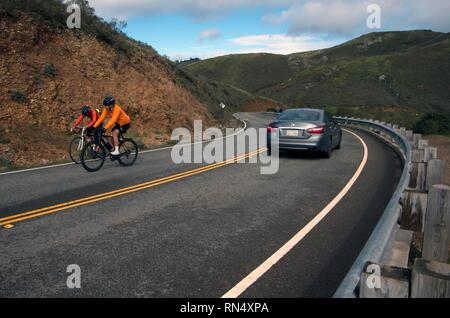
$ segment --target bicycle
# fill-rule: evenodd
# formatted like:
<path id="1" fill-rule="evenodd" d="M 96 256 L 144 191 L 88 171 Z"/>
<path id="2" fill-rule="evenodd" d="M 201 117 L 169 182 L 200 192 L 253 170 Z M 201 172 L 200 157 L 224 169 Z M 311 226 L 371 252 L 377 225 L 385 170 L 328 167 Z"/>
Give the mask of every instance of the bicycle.
<path id="1" fill-rule="evenodd" d="M 81 162 L 80 156 L 84 146 L 87 135 L 86 134 L 86 127 L 82 127 L 81 132 L 81 136 L 76 137 L 72 139 L 69 145 L 69 155 L 72 161 L 76 164 L 80 164 Z M 75 129 L 71 129 L 71 132 L 76 131 L 78 131 Z"/>
<path id="2" fill-rule="evenodd" d="M 136 162 L 138 155 L 138 147 L 135 141 L 130 138 L 125 138 L 121 132 L 119 135 L 119 147 L 120 155 L 116 156 L 111 155 L 111 151 L 113 150 L 112 141 L 113 137 L 109 135 L 102 135 L 98 144 L 94 141 L 92 141 L 86 144 L 83 149 L 80 157 L 82 165 L 88 172 L 95 172 L 100 170 L 103 166 L 108 156 L 112 162 L 117 161 L 123 166 L 131 166 Z"/>

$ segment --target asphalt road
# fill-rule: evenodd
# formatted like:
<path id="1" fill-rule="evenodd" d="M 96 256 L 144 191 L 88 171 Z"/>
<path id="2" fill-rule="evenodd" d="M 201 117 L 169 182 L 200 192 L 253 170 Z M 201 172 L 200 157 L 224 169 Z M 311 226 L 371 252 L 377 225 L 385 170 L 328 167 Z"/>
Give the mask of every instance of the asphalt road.
<path id="1" fill-rule="evenodd" d="M 231 164 L 140 190 L 17 222 L 12 229 L 0 228 L 0 297 L 221 297 L 302 229 L 344 188 L 359 166 L 363 157 L 363 144 L 350 133 L 344 132 L 342 149 L 335 151 L 330 159 L 322 159 L 310 154 L 286 153 L 281 155 L 279 172 L 274 175 L 261 175 L 259 164 Z M 243 293 L 241 297 L 331 297 L 370 235 L 392 194 L 400 177 L 402 163 L 390 148 L 374 137 L 361 131 L 354 131 L 367 143 L 369 156 L 363 172 L 348 193 L 306 237 Z M 81 166 L 71 165 L 0 176 L 0 219 L 13 215 L 127 187 L 205 166 L 201 164 L 173 164 L 170 149 L 142 154 L 133 167 L 126 168 L 108 162 L 100 172 L 92 174 L 85 172 Z M 81 267 L 81 289 L 68 289 L 66 267 L 75 263 Z M 266 127 L 268 119 L 258 114 L 238 114 L 251 127 Z M 256 145 L 250 145 L 248 151 L 256 149 Z"/>

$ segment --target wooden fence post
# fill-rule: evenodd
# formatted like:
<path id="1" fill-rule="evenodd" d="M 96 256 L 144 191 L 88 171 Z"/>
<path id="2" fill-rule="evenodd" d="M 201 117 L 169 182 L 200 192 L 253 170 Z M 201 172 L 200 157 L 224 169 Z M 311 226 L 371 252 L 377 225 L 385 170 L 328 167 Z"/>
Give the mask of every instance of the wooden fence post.
<path id="1" fill-rule="evenodd" d="M 411 274 L 409 270 L 401 268 L 394 267 L 368 262 L 364 267 L 363 272 L 361 273 L 359 298 L 409 298 L 409 290 Z"/>
<path id="2" fill-rule="evenodd" d="M 413 131 L 411 130 L 407 130 L 406 132 L 406 136 L 407 140 L 411 141 L 412 143 L 413 139 Z"/>
<path id="3" fill-rule="evenodd" d="M 412 152 L 412 162 L 419 163 L 425 162 L 424 161 L 424 150 L 422 149 L 413 149 Z"/>
<path id="4" fill-rule="evenodd" d="M 433 147 L 425 147 L 424 150 L 424 161 L 427 162 L 430 160 L 435 159 L 437 159 L 437 148 Z"/>
<path id="5" fill-rule="evenodd" d="M 413 148 L 418 148 L 419 144 L 420 139 L 421 141 L 422 135 L 420 134 L 413 134 L 412 144 Z"/>
<path id="6" fill-rule="evenodd" d="M 450 186 L 442 185 L 434 185 L 429 189 L 427 208 L 425 220 L 423 250 L 422 257 L 427 260 L 435 261 L 444 263 L 448 262 L 449 233 L 450 229 Z"/>
<path id="7" fill-rule="evenodd" d="M 442 184 L 444 179 L 445 167 L 445 163 L 443 160 L 437 159 L 433 159 L 429 161 L 428 161 L 427 165 L 426 180 L 426 190 L 429 190 L 431 186 L 432 186 L 436 184 Z"/>
<path id="8" fill-rule="evenodd" d="M 426 164 L 424 163 L 415 163 L 413 162 L 411 166 L 411 175 L 409 184 L 409 188 L 424 191 L 426 188 Z"/>
<path id="9" fill-rule="evenodd" d="M 427 206 L 427 201 L 428 197 L 426 193 L 414 190 L 406 190 L 403 194 L 402 200 L 403 204 L 401 219 L 401 228 L 407 230 L 418 232 L 424 232 L 425 219 Z"/>
<path id="10" fill-rule="evenodd" d="M 442 263 L 430 261 L 422 259 L 416 259 L 413 267 L 412 278 L 411 298 L 450 298 L 450 265 Z"/>
<path id="11" fill-rule="evenodd" d="M 421 139 L 420 141 L 419 139 L 418 148 L 419 149 L 423 149 L 429 145 L 429 141 L 427 140 Z"/>

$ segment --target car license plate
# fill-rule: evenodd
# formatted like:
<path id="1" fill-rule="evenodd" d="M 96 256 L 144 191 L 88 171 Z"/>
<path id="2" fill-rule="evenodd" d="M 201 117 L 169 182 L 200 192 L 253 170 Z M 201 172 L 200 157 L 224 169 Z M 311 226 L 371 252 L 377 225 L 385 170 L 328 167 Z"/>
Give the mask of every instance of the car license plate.
<path id="1" fill-rule="evenodd" d="M 291 137 L 298 137 L 300 134 L 299 135 L 300 131 L 298 130 L 287 130 L 286 132 L 286 136 Z"/>

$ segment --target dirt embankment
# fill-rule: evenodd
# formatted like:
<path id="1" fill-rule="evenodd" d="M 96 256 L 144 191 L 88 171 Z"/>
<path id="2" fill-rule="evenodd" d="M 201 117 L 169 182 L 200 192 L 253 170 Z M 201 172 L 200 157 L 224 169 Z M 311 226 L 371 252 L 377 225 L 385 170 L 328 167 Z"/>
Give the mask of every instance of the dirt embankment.
<path id="1" fill-rule="evenodd" d="M 113 94 L 126 111 L 132 118 L 132 129 L 130 134 L 141 139 L 146 146 L 156 145 L 168 139 L 173 128 L 180 127 L 192 127 L 193 120 L 202 119 L 207 125 L 214 124 L 214 120 L 204 105 L 181 86 L 162 58 L 146 48 L 130 42 L 134 47 L 132 56 L 125 56 L 92 36 L 66 29 L 54 29 L 40 23 L 25 15 L 15 16 L 0 16 L 0 168 L 8 165 L 25 166 L 63 160 L 67 158 L 68 127 L 79 113 L 81 106 L 86 104 L 99 107 L 105 94 Z"/>

